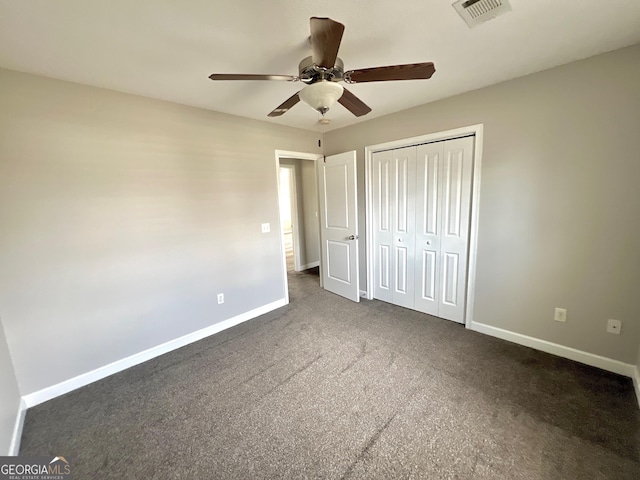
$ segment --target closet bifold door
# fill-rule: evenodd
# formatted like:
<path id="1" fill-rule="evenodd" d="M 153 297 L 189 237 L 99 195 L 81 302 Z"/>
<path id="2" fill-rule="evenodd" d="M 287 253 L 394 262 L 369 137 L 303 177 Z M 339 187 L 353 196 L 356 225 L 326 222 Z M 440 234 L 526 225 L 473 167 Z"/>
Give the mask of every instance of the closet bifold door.
<path id="1" fill-rule="evenodd" d="M 374 298 L 391 303 L 393 303 L 393 294 L 392 281 L 394 266 L 392 250 L 393 245 L 392 224 L 392 216 L 394 209 L 392 202 L 392 186 L 393 156 L 391 151 L 374 152 L 372 159 L 373 181 L 373 230 L 374 252 L 375 257 L 374 264 Z"/>
<path id="2" fill-rule="evenodd" d="M 393 303 L 400 306 L 415 309 L 415 194 L 416 172 L 416 147 L 410 147 L 392 150 L 395 167 L 395 181 L 392 186 L 395 203 L 395 208 L 392 216 L 393 236 L 393 256 L 395 273 L 393 277 Z"/>
<path id="3" fill-rule="evenodd" d="M 418 146 L 418 157 L 416 197 L 416 254 L 418 261 L 416 268 L 416 309 L 449 320 L 464 323 L 468 256 L 474 137 L 467 137 Z"/>
<path id="4" fill-rule="evenodd" d="M 444 141 L 417 146 L 416 225 L 416 239 L 415 244 L 416 256 L 415 279 L 415 309 L 434 316 L 439 316 L 441 281 L 440 270 L 441 266 L 440 253 L 440 220 L 441 216 L 439 199 L 440 193 L 442 158 Z"/>
<path id="5" fill-rule="evenodd" d="M 375 153 L 373 157 L 373 222 L 375 261 L 374 279 L 374 297 L 403 307 L 414 308 L 415 298 L 415 207 L 416 147 L 405 148 Z"/>

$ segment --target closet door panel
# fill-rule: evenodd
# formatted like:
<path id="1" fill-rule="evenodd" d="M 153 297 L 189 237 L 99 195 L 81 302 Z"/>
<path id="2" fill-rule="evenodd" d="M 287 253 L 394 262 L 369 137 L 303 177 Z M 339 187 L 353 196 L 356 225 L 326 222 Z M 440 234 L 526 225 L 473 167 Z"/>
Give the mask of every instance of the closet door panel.
<path id="1" fill-rule="evenodd" d="M 464 150 L 459 148 L 448 148 L 443 158 L 443 176 L 442 180 L 443 194 L 443 234 L 451 239 L 460 239 L 461 235 L 463 214 L 463 192 L 464 188 L 463 184 Z"/>
<path id="2" fill-rule="evenodd" d="M 393 232 L 394 194 L 393 190 L 394 172 L 393 157 L 391 152 L 375 152 L 372 159 L 373 175 L 373 220 L 375 264 L 374 269 L 374 298 L 389 302 L 393 302 L 393 286 L 395 274 L 395 268 L 393 242 Z"/>
<path id="3" fill-rule="evenodd" d="M 441 178 L 441 165 L 443 152 L 443 142 L 440 142 L 417 146 L 416 192 L 415 196 L 416 210 L 416 234 L 415 247 L 416 251 L 415 292 L 415 309 L 425 313 L 437 316 L 439 312 L 440 282 L 440 224 L 438 210 Z"/>
<path id="4" fill-rule="evenodd" d="M 457 322 L 464 323 L 464 317 L 468 255 L 468 244 L 470 216 L 474 137 L 465 137 L 444 142 L 441 166 L 442 171 L 440 213 L 440 226 L 442 234 L 440 240 L 440 283 L 442 290 L 440 297 L 438 316 Z"/>
<path id="5" fill-rule="evenodd" d="M 459 271 L 460 255 L 451 252 L 447 252 L 442 254 L 442 269 L 443 273 L 442 294 L 441 302 L 446 305 L 454 307 L 459 304 L 458 296 L 460 284 L 458 275 Z"/>
<path id="6" fill-rule="evenodd" d="M 416 158 L 416 147 L 408 147 L 392 151 L 394 168 L 393 189 L 394 210 L 393 219 L 393 246 L 395 269 L 393 288 L 393 303 L 408 308 L 414 308 L 415 300 L 415 186 Z"/>

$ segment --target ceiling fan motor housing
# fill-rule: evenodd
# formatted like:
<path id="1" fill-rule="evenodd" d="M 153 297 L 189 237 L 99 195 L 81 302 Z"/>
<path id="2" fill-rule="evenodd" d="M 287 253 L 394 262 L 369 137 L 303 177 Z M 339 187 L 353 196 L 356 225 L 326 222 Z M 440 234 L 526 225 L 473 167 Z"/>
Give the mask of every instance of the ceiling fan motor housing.
<path id="1" fill-rule="evenodd" d="M 306 83 L 313 83 L 321 80 L 336 81 L 342 80 L 344 72 L 344 64 L 341 58 L 337 58 L 334 66 L 329 69 L 315 65 L 311 56 L 310 56 L 303 59 L 299 64 L 299 76 L 300 80 Z"/>

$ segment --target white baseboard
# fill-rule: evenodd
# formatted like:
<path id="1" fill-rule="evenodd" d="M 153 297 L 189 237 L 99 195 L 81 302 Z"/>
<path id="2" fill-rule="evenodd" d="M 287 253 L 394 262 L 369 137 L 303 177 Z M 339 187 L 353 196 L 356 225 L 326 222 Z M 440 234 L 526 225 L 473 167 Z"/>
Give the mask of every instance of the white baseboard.
<path id="1" fill-rule="evenodd" d="M 364 290 L 360 290 L 359 295 L 360 293 L 360 298 L 367 298 L 368 292 Z"/>
<path id="2" fill-rule="evenodd" d="M 618 374 L 633 378 L 637 377 L 637 369 L 635 365 L 626 363 L 561 345 L 488 325 L 475 322 L 471 322 L 470 329 L 485 334 L 539 350 Z M 635 391 L 638 393 L 638 386 Z"/>
<path id="3" fill-rule="evenodd" d="M 298 271 L 303 271 L 312 268 L 319 267 L 320 263 L 319 261 L 315 261 L 317 262 L 312 262 L 308 264 L 300 266 L 300 270 Z"/>
<path id="4" fill-rule="evenodd" d="M 112 363 L 43 389 L 29 394 L 22 397 L 27 409 L 29 408 L 119 372 L 184 346 L 197 341 L 284 306 L 288 303 L 284 298 L 226 320 L 143 351 Z"/>
<path id="5" fill-rule="evenodd" d="M 13 431 L 10 445 L 8 455 L 11 456 L 17 456 L 19 452 L 20 444 L 24 423 L 27 407 L 25 400 L 22 398 L 17 412 L 16 419 Z"/>
<path id="6" fill-rule="evenodd" d="M 633 382 L 637 400 L 640 408 L 640 367 L 636 366 L 634 370 Z"/>

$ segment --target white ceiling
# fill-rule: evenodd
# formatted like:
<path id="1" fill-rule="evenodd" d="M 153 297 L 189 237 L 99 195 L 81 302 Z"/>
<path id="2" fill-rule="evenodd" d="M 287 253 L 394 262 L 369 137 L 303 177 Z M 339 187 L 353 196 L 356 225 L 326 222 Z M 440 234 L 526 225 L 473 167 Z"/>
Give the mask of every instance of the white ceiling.
<path id="1" fill-rule="evenodd" d="M 346 25 L 339 56 L 344 60 L 346 70 L 384 65 L 433 61 L 438 69 L 431 80 L 423 80 L 349 85 L 350 89 L 374 110 L 359 120 L 338 104 L 327 115 L 333 122 L 322 130 L 337 128 L 640 42 L 640 0 L 511 0 L 512 12 L 470 30 L 446 0 L 117 0 L 99 1 L 77 0 L 0 0 L 0 67 L 32 73 L 317 131 L 318 114 L 301 102 L 281 118 L 269 119 L 266 114 L 302 87 L 300 83 L 276 82 L 213 82 L 207 78 L 210 73 L 248 73 L 297 74 L 298 61 L 309 55 L 309 17 L 325 15 Z"/>

